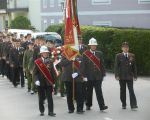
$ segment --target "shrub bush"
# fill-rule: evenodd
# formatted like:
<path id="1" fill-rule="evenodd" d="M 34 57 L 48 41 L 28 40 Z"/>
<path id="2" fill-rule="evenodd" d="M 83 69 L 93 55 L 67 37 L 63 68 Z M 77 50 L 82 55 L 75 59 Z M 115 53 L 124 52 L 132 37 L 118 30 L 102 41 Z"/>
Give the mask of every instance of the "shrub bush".
<path id="1" fill-rule="evenodd" d="M 31 27 L 31 23 L 30 22 L 26 17 L 22 16 L 19 16 L 15 18 L 11 23 L 11 28 L 14 29 L 30 29 Z"/>
<path id="2" fill-rule="evenodd" d="M 125 29 L 119 28 L 108 28 L 104 27 L 86 26 L 81 26 L 81 30 L 83 39 L 83 42 L 87 45 L 90 38 L 93 37 L 98 40 L 98 49 L 102 51 L 104 55 L 105 65 L 107 70 L 112 71 L 113 71 L 114 66 L 114 62 L 115 56 L 118 52 L 121 52 L 121 46 L 122 42 L 126 41 L 128 42 L 130 47 L 130 51 L 135 54 L 138 72 L 139 75 L 150 75 L 150 30 L 130 28 L 123 28 Z M 59 33 L 63 38 L 64 34 L 64 26 L 62 23 L 61 25 L 57 25 L 51 26 L 46 30 L 49 31 L 54 31 Z"/>

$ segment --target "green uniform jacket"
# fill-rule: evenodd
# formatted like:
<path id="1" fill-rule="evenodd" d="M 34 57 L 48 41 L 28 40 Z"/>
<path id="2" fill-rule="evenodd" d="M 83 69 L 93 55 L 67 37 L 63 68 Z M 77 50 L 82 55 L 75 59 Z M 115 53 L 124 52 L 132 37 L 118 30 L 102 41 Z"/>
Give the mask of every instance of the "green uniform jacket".
<path id="1" fill-rule="evenodd" d="M 29 70 L 28 67 L 31 59 L 33 59 L 33 50 L 26 49 L 25 54 L 24 52 L 23 63 L 23 67 L 25 70 Z"/>

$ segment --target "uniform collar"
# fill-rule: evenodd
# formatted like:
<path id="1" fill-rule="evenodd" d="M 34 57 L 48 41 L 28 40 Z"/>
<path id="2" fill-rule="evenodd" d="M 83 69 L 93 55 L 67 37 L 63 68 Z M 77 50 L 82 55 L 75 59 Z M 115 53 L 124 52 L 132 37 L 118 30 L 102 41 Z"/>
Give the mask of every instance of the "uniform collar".
<path id="1" fill-rule="evenodd" d="M 129 54 L 127 51 L 127 53 L 123 52 L 123 55 L 126 56 L 126 54 L 128 58 Z"/>
<path id="2" fill-rule="evenodd" d="M 95 56 L 95 51 L 92 51 L 90 48 L 90 52 L 94 54 Z"/>

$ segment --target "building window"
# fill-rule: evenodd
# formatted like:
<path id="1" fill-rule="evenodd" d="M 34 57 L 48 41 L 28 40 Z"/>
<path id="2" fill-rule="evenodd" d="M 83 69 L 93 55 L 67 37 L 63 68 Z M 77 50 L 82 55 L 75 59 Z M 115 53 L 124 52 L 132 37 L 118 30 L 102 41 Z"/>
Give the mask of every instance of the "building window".
<path id="1" fill-rule="evenodd" d="M 50 7 L 54 7 L 54 0 L 50 0 Z"/>
<path id="2" fill-rule="evenodd" d="M 62 24 L 63 23 L 63 19 L 59 19 L 59 24 Z"/>
<path id="3" fill-rule="evenodd" d="M 47 8 L 47 0 L 43 0 L 43 8 Z"/>
<path id="4" fill-rule="evenodd" d="M 45 31 L 46 30 L 48 26 L 47 19 L 44 19 L 43 22 L 43 31 Z"/>
<path id="5" fill-rule="evenodd" d="M 51 19 L 50 22 L 50 24 L 54 24 L 54 19 Z"/>
<path id="6" fill-rule="evenodd" d="M 92 0 L 92 5 L 107 5 L 111 4 L 111 0 Z"/>
<path id="7" fill-rule="evenodd" d="M 150 4 L 150 0 L 138 0 L 138 4 Z"/>
<path id="8" fill-rule="evenodd" d="M 58 6 L 61 6 L 62 2 L 64 2 L 64 0 L 58 0 Z"/>
<path id="9" fill-rule="evenodd" d="M 110 21 L 93 21 L 93 25 L 98 26 L 112 26 L 112 22 Z"/>

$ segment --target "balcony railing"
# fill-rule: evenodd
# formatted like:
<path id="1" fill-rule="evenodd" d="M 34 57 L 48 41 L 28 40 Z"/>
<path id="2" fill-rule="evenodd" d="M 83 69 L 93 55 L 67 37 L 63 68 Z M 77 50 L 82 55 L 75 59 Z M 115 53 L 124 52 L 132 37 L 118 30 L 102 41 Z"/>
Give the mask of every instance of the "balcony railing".
<path id="1" fill-rule="evenodd" d="M 24 10 L 27 10 L 28 8 L 28 0 L 8 0 L 7 5 L 7 9 L 10 10 L 20 10 L 18 9 L 22 10 L 20 9 Z"/>

